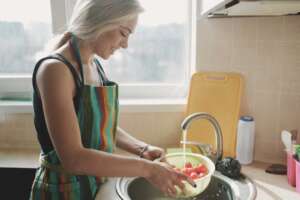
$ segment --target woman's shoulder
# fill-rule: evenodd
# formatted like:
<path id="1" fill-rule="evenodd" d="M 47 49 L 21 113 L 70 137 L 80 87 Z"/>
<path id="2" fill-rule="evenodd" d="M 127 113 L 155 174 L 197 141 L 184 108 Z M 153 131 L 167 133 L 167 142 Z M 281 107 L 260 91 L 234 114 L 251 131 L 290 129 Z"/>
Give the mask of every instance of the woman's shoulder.
<path id="1" fill-rule="evenodd" d="M 53 86 L 74 87 L 74 80 L 71 72 L 66 64 L 58 60 L 54 59 L 48 59 L 41 63 L 36 73 L 36 79 L 38 84 L 50 84 Z"/>
<path id="2" fill-rule="evenodd" d="M 68 69 L 64 63 L 58 60 L 54 59 L 47 59 L 41 63 L 37 72 L 37 76 L 40 77 L 46 77 L 53 76 L 58 78 L 61 77 L 65 76 L 70 73 Z"/>

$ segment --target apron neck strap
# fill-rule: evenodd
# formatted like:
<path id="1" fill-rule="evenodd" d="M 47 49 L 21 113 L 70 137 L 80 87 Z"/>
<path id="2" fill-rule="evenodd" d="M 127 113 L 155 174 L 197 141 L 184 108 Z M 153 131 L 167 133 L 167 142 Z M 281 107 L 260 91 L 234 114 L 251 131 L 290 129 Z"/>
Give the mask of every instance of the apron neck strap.
<path id="1" fill-rule="evenodd" d="M 78 41 L 77 37 L 73 34 L 71 34 L 71 38 L 70 43 L 71 47 L 71 51 L 75 57 L 77 63 L 79 67 L 81 77 L 82 81 L 82 84 L 84 84 L 84 80 L 83 69 L 80 53 L 78 45 Z"/>

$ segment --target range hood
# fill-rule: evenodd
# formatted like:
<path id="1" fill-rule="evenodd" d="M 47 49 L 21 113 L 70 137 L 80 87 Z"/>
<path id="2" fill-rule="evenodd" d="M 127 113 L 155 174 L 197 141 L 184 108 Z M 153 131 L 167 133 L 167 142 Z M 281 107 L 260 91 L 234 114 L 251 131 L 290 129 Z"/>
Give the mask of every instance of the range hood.
<path id="1" fill-rule="evenodd" d="M 211 17 L 242 16 L 272 16 L 291 15 L 295 15 L 300 14 L 300 0 L 202 0 L 200 4 L 201 4 L 201 16 Z"/>

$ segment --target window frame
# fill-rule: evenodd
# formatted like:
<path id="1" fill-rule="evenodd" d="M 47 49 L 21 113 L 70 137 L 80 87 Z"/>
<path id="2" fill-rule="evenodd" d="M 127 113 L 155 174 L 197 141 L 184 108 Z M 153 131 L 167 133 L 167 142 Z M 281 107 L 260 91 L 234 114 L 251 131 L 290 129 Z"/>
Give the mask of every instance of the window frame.
<path id="1" fill-rule="evenodd" d="M 188 0 L 188 14 L 189 12 L 188 21 L 186 32 L 185 34 L 188 41 L 186 47 L 187 58 L 185 62 L 186 70 L 185 69 L 184 80 L 182 83 L 174 84 L 120 84 L 120 98 L 126 100 L 134 100 L 132 101 L 147 99 L 164 100 L 164 101 L 168 100 L 173 101 L 186 99 L 188 92 L 189 80 L 192 74 L 195 70 L 195 60 L 196 43 L 195 39 L 196 29 L 196 0 Z M 12 95 L 18 99 L 18 95 L 23 96 L 26 94 L 31 98 L 32 89 L 31 74 L 18 74 L 9 73 L 5 74 L 0 74 L 0 96 L 8 93 Z M 72 10 L 72 6 L 76 0 L 50 0 L 51 9 L 52 25 L 53 34 L 57 34 L 64 31 L 59 27 L 67 27 L 65 26 Z M 53 11 L 55 11 L 55 15 L 53 15 Z"/>

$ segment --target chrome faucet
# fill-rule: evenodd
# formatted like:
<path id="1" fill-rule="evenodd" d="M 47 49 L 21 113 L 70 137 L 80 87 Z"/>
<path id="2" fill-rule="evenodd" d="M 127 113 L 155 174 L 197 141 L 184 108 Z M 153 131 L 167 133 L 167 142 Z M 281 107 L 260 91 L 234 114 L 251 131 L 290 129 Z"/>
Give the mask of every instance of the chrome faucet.
<path id="1" fill-rule="evenodd" d="M 212 159 L 215 164 L 220 160 L 222 159 L 223 149 L 223 141 L 221 129 L 218 122 L 217 121 L 214 117 L 207 113 L 199 112 L 198 113 L 194 113 L 190 115 L 184 119 L 181 125 L 181 127 L 183 131 L 187 131 L 188 128 L 193 120 L 200 119 L 205 119 L 209 121 L 213 126 L 215 130 L 216 142 L 216 147 L 217 147 L 215 155 L 213 155 L 212 150 L 211 151 L 212 146 L 208 144 L 202 144 L 198 142 L 190 141 L 186 141 L 185 143 L 188 144 L 192 144 L 197 146 L 202 152 L 205 151 L 206 155 Z M 181 143 L 184 143 L 182 140 Z"/>

